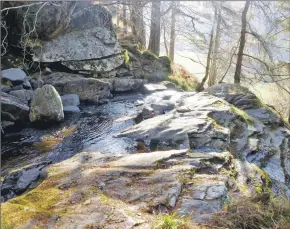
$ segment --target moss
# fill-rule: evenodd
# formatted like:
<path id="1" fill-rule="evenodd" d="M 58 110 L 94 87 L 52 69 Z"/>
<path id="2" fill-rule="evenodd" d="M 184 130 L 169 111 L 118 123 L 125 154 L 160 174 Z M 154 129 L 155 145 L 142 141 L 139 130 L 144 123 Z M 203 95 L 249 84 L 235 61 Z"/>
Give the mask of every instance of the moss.
<path id="1" fill-rule="evenodd" d="M 56 188 L 49 188 L 44 190 L 36 189 L 29 192 L 24 195 L 15 198 L 7 201 L 6 203 L 2 204 L 2 225 L 5 229 L 10 227 L 15 228 L 25 224 L 25 223 L 33 218 L 37 218 L 40 224 L 45 225 L 50 217 L 53 215 L 56 215 L 64 213 L 59 211 L 55 208 L 55 204 L 63 197 L 64 193 L 60 190 Z"/>
<path id="2" fill-rule="evenodd" d="M 172 62 L 171 61 L 170 57 L 166 56 L 161 56 L 158 58 L 159 62 L 160 62 L 168 67 L 170 67 Z"/>
<path id="3" fill-rule="evenodd" d="M 124 63 L 128 66 L 132 65 L 131 64 L 129 55 L 127 50 L 125 50 L 123 56 L 124 54 Z"/>
<path id="4" fill-rule="evenodd" d="M 43 46 L 41 40 L 37 39 L 32 40 L 34 39 L 26 39 L 24 43 L 25 45 L 33 48 L 34 47 L 41 47 Z"/>
<path id="5" fill-rule="evenodd" d="M 158 59 L 157 55 L 150 51 L 151 50 L 147 50 L 143 52 L 142 55 L 144 58 L 151 60 L 157 60 Z"/>
<path id="6" fill-rule="evenodd" d="M 254 119 L 244 111 L 234 106 L 231 106 L 231 112 L 239 116 L 240 117 L 249 124 L 252 125 L 254 124 Z"/>

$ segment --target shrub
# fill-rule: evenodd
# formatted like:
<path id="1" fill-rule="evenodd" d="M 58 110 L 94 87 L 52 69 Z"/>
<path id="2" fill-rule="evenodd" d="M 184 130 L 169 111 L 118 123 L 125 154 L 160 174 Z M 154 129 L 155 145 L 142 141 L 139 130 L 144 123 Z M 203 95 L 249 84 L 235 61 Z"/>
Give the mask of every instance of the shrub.
<path id="1" fill-rule="evenodd" d="M 142 55 L 144 58 L 151 60 L 156 60 L 159 58 L 155 55 L 157 54 L 155 54 L 149 50 L 147 50 L 143 52 Z"/>

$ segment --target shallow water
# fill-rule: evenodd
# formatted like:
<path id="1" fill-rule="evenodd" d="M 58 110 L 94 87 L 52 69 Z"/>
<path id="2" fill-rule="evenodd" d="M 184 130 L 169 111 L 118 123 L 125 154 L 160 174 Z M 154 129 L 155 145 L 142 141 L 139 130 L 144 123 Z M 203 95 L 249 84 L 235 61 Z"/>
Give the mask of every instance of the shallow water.
<path id="1" fill-rule="evenodd" d="M 165 91 L 163 92 L 157 92 L 148 96 L 143 95 L 139 93 L 135 93 L 116 95 L 111 101 L 106 104 L 100 105 L 84 105 L 80 107 L 82 113 L 71 115 L 67 115 L 65 119 L 62 123 L 53 125 L 43 129 L 32 127 L 25 128 L 18 132 L 6 134 L 2 142 L 2 176 L 6 175 L 10 170 L 28 165 L 32 163 L 37 163 L 45 161 L 50 161 L 54 163 L 67 159 L 80 152 L 98 152 L 116 154 L 123 154 L 135 152 L 137 151 L 135 139 L 119 138 L 114 137 L 121 131 L 135 124 L 134 119 L 144 106 L 136 106 L 134 103 L 138 100 L 143 100 L 147 104 L 157 102 L 163 98 L 174 95 L 173 99 L 178 97 L 175 91 Z M 41 138 L 46 135 L 52 135 L 63 128 L 72 126 L 76 126 L 76 131 L 70 136 L 64 138 L 62 142 L 49 152 L 43 154 L 34 144 L 40 142 Z"/>

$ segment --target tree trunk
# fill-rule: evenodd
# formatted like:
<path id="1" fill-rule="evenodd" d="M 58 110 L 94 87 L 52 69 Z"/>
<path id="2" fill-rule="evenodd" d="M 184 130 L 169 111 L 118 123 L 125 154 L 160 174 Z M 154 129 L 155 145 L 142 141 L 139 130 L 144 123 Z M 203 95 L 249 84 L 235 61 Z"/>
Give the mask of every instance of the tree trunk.
<path id="1" fill-rule="evenodd" d="M 123 23 L 124 32 L 126 35 L 127 31 L 127 16 L 126 5 L 126 1 L 124 1 L 123 8 L 123 13 L 122 17 Z"/>
<path id="2" fill-rule="evenodd" d="M 150 36 L 149 40 L 149 44 L 148 49 L 152 52 L 158 56 L 159 56 L 160 48 L 160 26 L 161 10 L 160 12 L 161 5 L 161 1 L 159 0 L 158 1 L 154 1 L 152 2 L 151 17 Z"/>
<path id="3" fill-rule="evenodd" d="M 220 43 L 220 35 L 221 17 L 221 3 L 222 5 L 221 1 L 219 7 L 217 14 L 216 12 L 217 18 L 217 24 L 215 33 L 215 40 L 213 52 L 212 63 L 211 70 L 209 78 L 208 86 L 212 86 L 216 84 L 217 72 L 217 61 L 218 51 Z"/>
<path id="4" fill-rule="evenodd" d="M 163 34 L 164 44 L 167 57 L 169 54 L 167 43 L 166 36 L 166 29 L 164 21 L 163 22 L 163 26 L 164 30 L 163 29 L 164 32 Z"/>
<path id="5" fill-rule="evenodd" d="M 241 69 L 243 56 L 243 52 L 246 40 L 246 33 L 247 17 L 247 13 L 249 8 L 250 2 L 251 1 L 247 0 L 244 8 L 242 14 L 242 25 L 241 32 L 239 49 L 238 54 L 236 68 L 234 76 L 234 83 L 236 84 L 240 84 L 241 78 Z"/>
<path id="6" fill-rule="evenodd" d="M 196 89 L 197 92 L 203 91 L 204 89 L 204 85 L 207 80 L 209 75 L 209 71 L 211 59 L 212 48 L 213 44 L 214 27 L 213 25 L 211 32 L 209 48 L 207 58 L 207 62 L 205 75 L 200 84 L 199 83 Z"/>
<path id="7" fill-rule="evenodd" d="M 175 32 L 176 16 L 176 10 L 177 4 L 176 2 L 172 3 L 174 4 L 172 9 L 171 20 L 171 26 L 170 37 L 170 41 L 169 56 L 172 62 L 174 61 L 174 53 L 175 37 Z"/>
<path id="8" fill-rule="evenodd" d="M 115 7 L 118 9 L 116 9 L 117 11 L 116 16 L 117 14 L 116 19 L 116 23 L 119 28 L 120 24 L 120 5 L 119 4 Z"/>
<path id="9" fill-rule="evenodd" d="M 143 20 L 143 13 L 142 2 L 140 2 L 132 1 L 132 32 L 133 34 L 144 47 L 146 45 L 145 28 Z"/>

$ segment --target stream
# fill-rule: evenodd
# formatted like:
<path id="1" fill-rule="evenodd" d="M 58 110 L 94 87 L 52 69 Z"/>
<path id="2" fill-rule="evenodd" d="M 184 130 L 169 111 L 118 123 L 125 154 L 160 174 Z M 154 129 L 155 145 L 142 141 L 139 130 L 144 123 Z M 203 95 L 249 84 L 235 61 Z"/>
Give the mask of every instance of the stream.
<path id="1" fill-rule="evenodd" d="M 42 129 L 31 126 L 25 128 L 20 131 L 16 132 L 7 133 L 2 140 L 2 177 L 6 175 L 12 170 L 32 164 L 45 162 L 56 163 L 67 159 L 80 152 L 98 152 L 114 154 L 124 154 L 136 152 L 136 143 L 134 139 L 122 138 L 114 137 L 121 131 L 135 124 L 134 118 L 142 111 L 143 107 L 152 103 L 157 102 L 166 96 L 176 94 L 176 91 L 166 90 L 146 95 L 139 93 L 118 94 L 106 104 L 99 105 L 84 105 L 80 106 L 81 112 L 77 114 L 65 115 L 65 120 L 61 123 L 50 126 Z M 73 126 L 77 129 L 69 136 L 65 137 L 55 148 L 48 152 L 43 152 L 36 146 L 41 140 L 43 136 L 55 135 L 56 132 Z"/>

